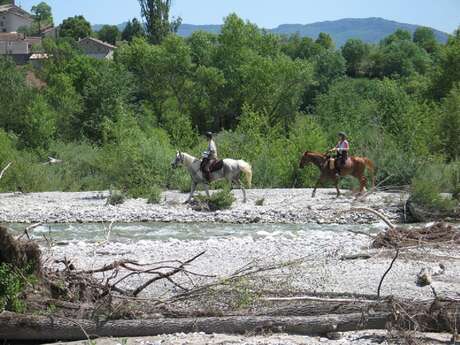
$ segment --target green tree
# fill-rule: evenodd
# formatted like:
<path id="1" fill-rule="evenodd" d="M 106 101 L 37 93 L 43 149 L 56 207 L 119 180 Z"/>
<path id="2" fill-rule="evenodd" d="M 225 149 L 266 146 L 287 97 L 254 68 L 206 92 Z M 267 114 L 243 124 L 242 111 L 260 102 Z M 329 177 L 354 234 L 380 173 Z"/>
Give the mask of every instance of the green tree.
<path id="1" fill-rule="evenodd" d="M 431 28 L 423 27 L 418 27 L 415 31 L 413 35 L 413 41 L 420 47 L 424 49 L 429 53 L 431 54 L 435 52 L 438 48 L 438 43 L 436 39 L 435 35 L 432 29 Z"/>
<path id="2" fill-rule="evenodd" d="M 15 133 L 19 138 L 21 146 L 34 147 L 46 147 L 55 133 L 55 114 L 41 95 L 35 90 L 26 85 L 24 72 L 17 70 L 15 64 L 11 61 L 4 58 L 0 58 L 0 68 L 2 72 L 0 75 L 0 82 L 3 87 L 0 90 L 0 127 L 9 132 Z"/>
<path id="3" fill-rule="evenodd" d="M 126 26 L 122 32 L 121 36 L 121 40 L 130 42 L 136 37 L 142 37 L 145 35 L 145 31 L 143 25 L 139 22 L 137 18 L 133 18 L 132 20 L 128 22 Z"/>
<path id="4" fill-rule="evenodd" d="M 312 59 L 318 55 L 324 50 L 323 46 L 315 42 L 309 37 L 304 37 L 302 38 L 297 34 L 290 36 L 286 41 L 282 42 L 282 51 L 293 59 L 298 59 L 296 58 L 305 59 Z"/>
<path id="5" fill-rule="evenodd" d="M 339 52 L 327 50 L 315 58 L 315 78 L 318 82 L 318 88 L 321 93 L 326 91 L 331 83 L 337 79 L 341 78 L 345 76 L 346 68 L 346 62 L 342 55 Z"/>
<path id="6" fill-rule="evenodd" d="M 48 81 L 48 86 L 45 91 L 45 94 L 47 101 L 53 108 L 57 114 L 56 119 L 56 128 L 57 130 L 56 137 L 64 142 L 68 142 L 81 139 L 76 134 L 75 129 L 73 126 L 75 119 L 83 110 L 83 100 L 80 94 L 75 89 L 72 83 L 72 79 L 65 73 L 53 73 Z"/>
<path id="7" fill-rule="evenodd" d="M 203 133 L 210 130 L 218 131 L 220 130 L 221 116 L 222 110 L 225 106 L 224 102 L 222 102 L 222 96 L 226 81 L 223 72 L 219 69 L 214 67 L 200 66 L 195 71 L 193 79 L 195 87 L 193 89 L 190 107 L 190 111 L 193 122 L 194 125 L 198 127 L 199 132 Z"/>
<path id="8" fill-rule="evenodd" d="M 115 25 L 104 25 L 97 33 L 98 38 L 103 41 L 109 43 L 113 45 L 115 45 L 117 41 L 120 37 L 120 32 L 117 26 Z"/>
<path id="9" fill-rule="evenodd" d="M 397 29 L 394 33 L 388 36 L 381 41 L 381 45 L 385 46 L 391 44 L 395 42 L 404 41 L 410 41 L 412 40 L 412 36 L 410 32 L 406 30 L 402 29 Z"/>
<path id="10" fill-rule="evenodd" d="M 322 32 L 318 35 L 318 36 L 317 40 L 315 42 L 320 45 L 326 49 L 334 49 L 335 45 L 333 40 L 331 36 L 329 34 Z"/>
<path id="11" fill-rule="evenodd" d="M 31 11 L 34 15 L 34 21 L 37 23 L 38 27 L 38 32 L 41 33 L 41 29 L 43 24 L 53 25 L 52 8 L 46 3 L 41 1 L 38 5 L 34 5 L 31 10 Z"/>
<path id="12" fill-rule="evenodd" d="M 101 143 L 111 140 L 111 134 L 110 127 L 128 113 L 128 104 L 133 92 L 132 78 L 123 66 L 109 61 L 102 61 L 94 67 L 96 61 L 81 56 L 83 67 L 82 73 L 79 77 L 78 83 L 82 88 L 83 108 L 82 112 L 75 117 L 72 123 L 75 132 L 80 133 L 94 143 Z"/>
<path id="13" fill-rule="evenodd" d="M 378 77 L 393 77 L 397 78 L 402 77 L 407 77 L 415 73 L 425 74 L 428 71 L 432 61 L 428 53 L 411 41 L 405 39 L 403 40 L 395 40 L 388 44 L 381 46 L 371 54 L 371 63 L 372 61 L 371 75 Z"/>
<path id="14" fill-rule="evenodd" d="M 444 47 L 441 47 L 440 52 L 439 63 L 436 67 L 436 72 L 434 75 L 432 84 L 433 84 L 430 95 L 437 99 L 440 99 L 447 96 L 454 85 L 460 81 L 460 30 L 457 30 Z"/>
<path id="15" fill-rule="evenodd" d="M 440 121 L 439 134 L 442 144 L 443 151 L 447 156 L 450 161 L 456 160 L 460 159 L 459 146 L 460 148 L 460 84 L 456 84 L 452 89 L 442 103 L 442 108 Z"/>
<path id="16" fill-rule="evenodd" d="M 169 34 L 177 32 L 182 21 L 181 18 L 170 20 L 170 11 L 172 0 L 139 0 L 141 8 L 141 13 L 146 23 L 146 29 L 149 39 L 152 44 L 160 44 Z"/>
<path id="17" fill-rule="evenodd" d="M 77 41 L 80 39 L 85 38 L 91 36 L 92 32 L 91 25 L 82 15 L 66 18 L 61 25 L 59 33 L 60 37 L 68 37 L 72 38 Z"/>
<path id="18" fill-rule="evenodd" d="M 216 52 L 217 42 L 218 38 L 217 35 L 203 31 L 195 31 L 187 40 L 191 50 L 192 60 L 194 63 L 200 66 L 211 66 L 213 63 L 214 56 Z"/>
<path id="19" fill-rule="evenodd" d="M 349 39 L 342 48 L 342 54 L 346 61 L 347 65 L 347 74 L 352 77 L 362 76 L 366 74 L 366 64 L 368 61 L 370 50 L 370 46 L 362 41 L 358 39 Z"/>

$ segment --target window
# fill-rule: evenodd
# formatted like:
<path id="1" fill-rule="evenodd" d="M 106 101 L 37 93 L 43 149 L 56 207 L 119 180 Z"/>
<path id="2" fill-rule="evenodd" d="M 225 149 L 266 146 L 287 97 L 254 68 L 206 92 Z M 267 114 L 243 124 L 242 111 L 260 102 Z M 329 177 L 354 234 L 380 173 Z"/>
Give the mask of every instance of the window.
<path id="1" fill-rule="evenodd" d="M 0 21 L 0 26 L 3 27 L 4 26 L 4 22 L 2 21 Z"/>

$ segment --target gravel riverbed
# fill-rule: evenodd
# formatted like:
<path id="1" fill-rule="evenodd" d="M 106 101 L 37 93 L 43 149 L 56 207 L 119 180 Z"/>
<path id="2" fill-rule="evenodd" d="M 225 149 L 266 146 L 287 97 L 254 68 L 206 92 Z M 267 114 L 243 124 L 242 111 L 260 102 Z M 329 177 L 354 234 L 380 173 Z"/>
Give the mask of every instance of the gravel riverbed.
<path id="1" fill-rule="evenodd" d="M 252 189 L 248 191 L 248 203 L 242 203 L 242 194 L 240 190 L 234 190 L 236 201 L 231 209 L 217 212 L 198 212 L 183 204 L 188 194 L 171 191 L 163 193 L 161 203 L 157 205 L 147 204 L 146 199 L 130 199 L 120 205 L 115 206 L 105 205 L 109 192 L 91 192 L 69 193 L 56 192 L 36 193 L 18 193 L 0 194 L 0 222 L 17 223 L 33 223 L 37 222 L 52 223 L 85 223 L 109 221 L 122 222 L 179 222 L 184 223 L 199 222 L 240 223 L 313 223 L 328 224 L 333 223 L 346 224 L 371 223 L 378 220 L 370 214 L 343 212 L 351 207 L 371 207 L 382 212 L 395 221 L 401 221 L 404 216 L 404 208 L 405 196 L 398 193 L 388 193 L 380 192 L 369 195 L 362 199 L 356 199 L 347 191 L 342 197 L 336 198 L 334 189 L 319 189 L 316 198 L 311 198 L 312 189 Z M 264 199 L 263 206 L 255 206 L 256 200 Z"/>
<path id="2" fill-rule="evenodd" d="M 45 258 L 71 260 L 78 269 L 96 268 L 117 260 L 127 259 L 148 263 L 170 260 L 185 260 L 205 250 L 204 255 L 192 263 L 189 269 L 198 273 L 225 276 L 252 262 L 260 266 L 278 264 L 301 259 L 296 265 L 269 272 L 262 277 L 267 289 L 283 286 L 293 291 L 375 294 L 380 278 L 388 267 L 394 254 L 393 250 L 369 248 L 372 240 L 368 235 L 352 232 L 356 230 L 372 234 L 386 227 L 372 215 L 345 211 L 353 207 L 371 207 L 383 213 L 394 222 L 401 222 L 405 216 L 404 207 L 406 196 L 396 193 L 374 193 L 360 201 L 348 194 L 337 199 L 332 189 L 319 189 L 316 199 L 311 199 L 311 189 L 283 189 L 261 190 L 248 190 L 248 202 L 243 205 L 241 191 L 234 191 L 237 200 L 230 210 L 209 213 L 197 212 L 182 204 L 188 195 L 172 191 L 164 192 L 160 205 L 150 205 L 143 199 L 131 199 L 118 206 L 106 206 L 107 192 L 12 194 L 0 194 L 0 223 L 86 223 L 115 222 L 110 241 L 102 243 L 99 239 L 60 239 L 52 245 L 42 243 Z M 433 297 L 430 287 L 418 288 L 415 283 L 416 275 L 424 267 L 436 272 L 441 262 L 446 268 L 443 274 L 434 278 L 433 286 L 438 294 L 458 297 L 460 289 L 460 250 L 456 248 L 419 247 L 403 251 L 385 280 L 381 294 L 412 298 Z M 248 337 L 220 335 L 184 334 L 124 340 L 116 339 L 99 340 L 97 344 L 133 344 L 146 345 L 169 344 L 173 345 L 192 344 L 354 344 L 365 345 L 384 341 L 385 332 L 352 332 L 337 341 L 320 338 L 275 335 Z M 117 232 L 117 223 L 135 223 L 152 222 L 152 228 L 161 222 L 189 227 L 226 226 L 245 228 L 243 236 L 223 234 L 201 238 L 125 238 Z M 178 293 L 169 283 L 162 283 L 143 292 L 141 296 L 147 298 Z M 368 259 L 342 260 L 344 256 L 359 253 L 370 254 Z M 144 281 L 140 276 L 126 281 L 126 288 L 137 286 Z M 35 229 L 35 237 L 46 231 L 45 227 Z M 255 201 L 264 199 L 264 206 L 256 206 Z M 276 231 L 269 230 L 270 226 L 280 226 Z M 248 227 L 256 227 L 254 233 L 248 232 Z M 437 343 L 433 340 L 426 343 Z"/>

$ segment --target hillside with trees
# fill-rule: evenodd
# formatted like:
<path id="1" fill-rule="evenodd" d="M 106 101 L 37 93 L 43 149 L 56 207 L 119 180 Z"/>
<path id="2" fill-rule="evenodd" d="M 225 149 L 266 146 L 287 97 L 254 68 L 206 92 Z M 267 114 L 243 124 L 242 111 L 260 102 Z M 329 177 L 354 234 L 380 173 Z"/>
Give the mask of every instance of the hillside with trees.
<path id="1" fill-rule="evenodd" d="M 297 34 L 302 37 L 308 37 L 315 39 L 321 32 L 329 34 L 333 39 L 336 45 L 340 47 L 344 45 L 348 39 L 358 39 L 368 43 L 372 43 L 376 44 L 389 35 L 400 29 L 408 31 L 412 34 L 421 26 L 388 20 L 381 18 L 349 18 L 337 20 L 313 23 L 304 25 L 302 24 L 282 24 L 275 28 L 265 29 L 271 33 L 288 36 Z M 197 25 L 182 23 L 178 29 L 178 35 L 184 37 L 190 37 L 194 32 L 201 31 L 217 34 L 221 31 L 222 25 Z M 449 35 L 444 32 L 430 28 L 434 33 L 437 40 L 441 43 L 446 43 Z M 128 22 L 117 25 L 119 31 L 123 31 Z M 104 25 L 93 25 L 93 31 L 100 31 Z"/>
<path id="2" fill-rule="evenodd" d="M 317 177 L 313 168 L 300 171 L 297 166 L 301 153 L 306 150 L 323 151 L 334 144 L 338 130 L 349 133 L 353 155 L 365 155 L 374 160 L 378 168 L 378 182 L 382 186 L 410 185 L 415 175 L 422 200 L 436 191 L 458 192 L 459 185 L 460 91 L 460 34 L 457 30 L 445 44 L 438 43 L 434 31 L 420 27 L 413 33 L 400 29 L 376 44 L 369 44 L 357 39 L 348 40 L 340 50 L 329 34 L 320 33 L 316 39 L 294 35 L 287 37 L 264 31 L 230 13 L 219 34 L 196 32 L 186 38 L 175 35 L 179 23 L 162 16 L 161 26 L 156 19 L 151 21 L 146 32 L 123 33 L 127 41 L 117 49 L 114 60 L 96 60 L 81 54 L 74 41 L 92 32 L 89 23 L 81 16 L 64 20 L 59 40 L 46 39 L 43 44 L 49 58 L 41 70 L 35 71 L 46 84 L 44 88 L 33 88 L 24 81 L 28 68 L 18 69 L 8 58 L 0 57 L 0 162 L 15 162 L 1 181 L 1 191 L 88 190 L 119 188 L 134 196 L 145 195 L 153 187 L 187 189 L 189 179 L 184 172 L 170 170 L 170 162 L 178 149 L 199 155 L 206 146 L 202 134 L 209 130 L 216 132 L 220 156 L 244 159 L 253 165 L 255 187 L 290 187 L 311 186 Z M 426 183 L 429 166 L 446 166 L 443 183 L 433 186 Z M 58 157 L 64 163 L 56 166 L 42 165 L 48 156 Z M 150 16 L 147 7 L 143 15 Z"/>

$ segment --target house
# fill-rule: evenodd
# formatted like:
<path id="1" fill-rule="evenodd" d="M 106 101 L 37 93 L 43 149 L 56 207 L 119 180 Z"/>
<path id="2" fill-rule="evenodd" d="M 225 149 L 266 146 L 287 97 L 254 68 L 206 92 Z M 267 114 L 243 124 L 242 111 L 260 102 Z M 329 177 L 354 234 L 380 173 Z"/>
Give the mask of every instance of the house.
<path id="1" fill-rule="evenodd" d="M 41 37 L 27 37 L 23 34 L 15 33 L 0 33 L 0 55 L 7 55 L 11 57 L 17 64 L 24 64 L 28 62 L 29 58 L 32 53 L 34 45 L 39 45 L 41 42 Z"/>
<path id="2" fill-rule="evenodd" d="M 59 27 L 55 27 L 52 25 L 42 29 L 41 34 L 42 37 L 44 38 L 49 37 L 47 38 L 57 39 L 59 36 Z"/>
<path id="3" fill-rule="evenodd" d="M 24 35 L 15 33 L 0 33 L 0 55 L 8 55 L 25 54 L 29 54 L 29 45 L 24 39 Z"/>
<path id="4" fill-rule="evenodd" d="M 87 37 L 79 40 L 78 44 L 84 53 L 88 56 L 93 57 L 97 59 L 113 59 L 114 51 L 117 47 L 110 44 L 91 37 Z"/>
<path id="5" fill-rule="evenodd" d="M 19 27 L 28 27 L 32 26 L 33 20 L 32 16 L 27 12 L 18 6 L 15 5 L 15 0 L 10 4 L 4 5 L 0 5 L 0 33 L 7 33 L 18 32 Z"/>

